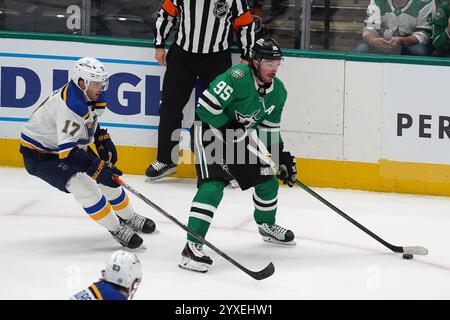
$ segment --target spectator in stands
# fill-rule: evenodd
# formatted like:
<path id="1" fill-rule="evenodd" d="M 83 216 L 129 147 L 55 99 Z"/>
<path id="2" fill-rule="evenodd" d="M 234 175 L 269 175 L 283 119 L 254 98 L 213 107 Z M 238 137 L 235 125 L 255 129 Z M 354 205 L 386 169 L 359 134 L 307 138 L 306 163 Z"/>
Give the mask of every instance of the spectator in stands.
<path id="1" fill-rule="evenodd" d="M 450 10 L 448 1 L 444 1 L 438 5 L 437 4 L 436 12 L 434 16 L 432 24 L 433 28 L 433 34 L 432 39 L 433 45 L 436 49 L 433 55 L 440 56 L 450 56 Z"/>
<path id="2" fill-rule="evenodd" d="M 364 43 L 360 44 L 356 47 L 355 51 L 361 53 L 377 53 L 411 55 L 424 56 L 431 54 L 431 45 L 430 47 L 432 13 L 435 7 L 434 0 L 371 0 L 367 10 L 367 17 L 363 31 L 363 37 Z"/>

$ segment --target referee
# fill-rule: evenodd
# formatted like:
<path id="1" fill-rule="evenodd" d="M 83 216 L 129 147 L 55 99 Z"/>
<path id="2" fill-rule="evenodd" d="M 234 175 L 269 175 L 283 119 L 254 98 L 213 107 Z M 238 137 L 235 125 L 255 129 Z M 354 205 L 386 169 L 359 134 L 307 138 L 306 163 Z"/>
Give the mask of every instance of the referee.
<path id="1" fill-rule="evenodd" d="M 181 128 L 183 115 L 182 111 L 189 99 L 197 77 L 204 88 L 220 74 L 232 66 L 230 48 L 232 37 L 232 29 L 236 33 L 241 53 L 241 63 L 248 63 L 250 49 L 254 42 L 254 24 L 247 0 L 164 0 L 156 21 L 155 36 L 155 58 L 162 65 L 167 66 L 163 82 L 162 99 L 159 112 L 160 118 L 158 133 L 158 149 L 157 160 L 150 164 L 146 171 L 149 180 L 155 180 L 176 172 L 179 150 L 178 142 L 179 134 L 173 140 L 172 135 L 174 131 Z M 164 47 L 170 31 L 179 17 L 180 20 L 174 41 L 166 54 Z"/>

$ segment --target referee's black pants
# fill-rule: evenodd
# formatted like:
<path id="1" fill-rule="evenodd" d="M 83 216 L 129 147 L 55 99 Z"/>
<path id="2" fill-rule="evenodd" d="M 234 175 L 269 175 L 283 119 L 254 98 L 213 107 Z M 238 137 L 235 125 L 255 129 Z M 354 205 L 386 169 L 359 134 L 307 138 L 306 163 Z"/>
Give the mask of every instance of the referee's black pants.
<path id="1" fill-rule="evenodd" d="M 164 77 L 163 83 L 162 100 L 159 111 L 160 119 L 158 133 L 158 153 L 157 160 L 164 163 L 177 163 L 178 157 L 174 159 L 170 158 L 172 154 L 178 156 L 179 148 L 178 143 L 179 135 L 176 141 L 172 141 L 172 133 L 176 130 L 181 128 L 183 115 L 182 111 L 189 99 L 195 84 L 197 77 L 205 90 L 211 81 L 231 67 L 231 53 L 229 49 L 218 53 L 200 54 L 188 52 L 184 50 L 174 43 L 168 51 L 166 59 L 167 63 L 167 68 Z"/>

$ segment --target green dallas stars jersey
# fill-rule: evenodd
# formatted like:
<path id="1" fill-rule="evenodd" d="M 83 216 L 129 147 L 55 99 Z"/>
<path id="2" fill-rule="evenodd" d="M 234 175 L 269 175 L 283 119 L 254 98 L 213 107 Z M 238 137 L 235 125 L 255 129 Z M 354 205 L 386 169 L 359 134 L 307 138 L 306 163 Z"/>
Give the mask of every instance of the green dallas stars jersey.
<path id="1" fill-rule="evenodd" d="M 201 120 L 213 127 L 218 128 L 224 125 L 230 120 L 234 119 L 242 123 L 248 128 L 252 128 L 257 129 L 263 142 L 269 145 L 276 143 L 282 143 L 280 132 L 280 124 L 282 112 L 287 96 L 287 92 L 281 80 L 275 77 L 270 87 L 266 89 L 266 95 L 260 95 L 258 91 L 259 88 L 256 82 L 252 71 L 248 65 L 242 64 L 232 67 L 212 81 L 208 89 L 203 92 L 199 99 L 198 106 L 196 111 Z M 267 133 L 267 137 L 265 136 L 261 137 L 263 133 Z"/>
<path id="2" fill-rule="evenodd" d="M 431 34 L 431 29 L 432 13 L 435 7 L 434 0 L 409 0 L 403 8 L 396 8 L 391 0 L 371 0 L 367 10 L 367 17 L 365 21 L 365 27 L 363 33 L 368 32 L 375 33 L 379 36 L 383 37 L 385 30 L 391 30 L 395 36 L 405 36 L 414 35 L 421 44 L 428 44 Z"/>
<path id="3" fill-rule="evenodd" d="M 448 20 L 450 17 L 450 10 L 448 1 L 443 1 L 436 10 L 436 12 L 433 21 L 433 45 L 438 49 L 445 52 L 450 52 L 450 35 L 447 29 L 448 24 Z"/>

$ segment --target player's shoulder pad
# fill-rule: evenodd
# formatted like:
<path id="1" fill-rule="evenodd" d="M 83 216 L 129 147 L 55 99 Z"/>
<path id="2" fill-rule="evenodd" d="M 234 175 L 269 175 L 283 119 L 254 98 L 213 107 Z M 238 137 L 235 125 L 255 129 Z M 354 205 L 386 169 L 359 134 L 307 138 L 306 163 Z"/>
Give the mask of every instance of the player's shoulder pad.
<path id="1" fill-rule="evenodd" d="M 127 300 L 127 297 L 118 290 L 113 284 L 106 281 L 102 281 L 95 283 L 96 286 L 100 292 L 104 300 Z"/>
<path id="2" fill-rule="evenodd" d="M 239 80 L 243 79 L 250 74 L 251 71 L 248 65 L 244 64 L 240 64 L 230 68 L 229 70 L 231 77 L 237 80 Z"/>
<path id="3" fill-rule="evenodd" d="M 444 1 L 442 2 L 441 2 L 439 7 L 445 9 L 447 12 L 449 9 L 449 1 Z"/>
<path id="4" fill-rule="evenodd" d="M 83 95 L 79 88 L 71 80 L 63 89 L 61 93 L 61 97 L 68 108 L 73 112 L 79 116 L 84 119 L 88 118 L 90 113 L 88 104 L 84 101 Z"/>
<path id="5" fill-rule="evenodd" d="M 384 0 L 374 0 L 373 2 L 376 6 L 381 7 L 383 3 L 383 1 L 386 1 Z"/>
<path id="6" fill-rule="evenodd" d="M 102 92 L 97 100 L 94 105 L 95 109 L 99 110 L 103 110 L 107 108 L 106 96 L 104 92 Z"/>
<path id="7" fill-rule="evenodd" d="M 283 91 L 286 91 L 286 89 L 283 82 L 277 77 L 275 77 L 274 80 L 274 85 L 279 88 Z"/>

